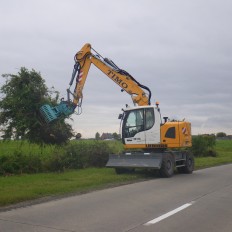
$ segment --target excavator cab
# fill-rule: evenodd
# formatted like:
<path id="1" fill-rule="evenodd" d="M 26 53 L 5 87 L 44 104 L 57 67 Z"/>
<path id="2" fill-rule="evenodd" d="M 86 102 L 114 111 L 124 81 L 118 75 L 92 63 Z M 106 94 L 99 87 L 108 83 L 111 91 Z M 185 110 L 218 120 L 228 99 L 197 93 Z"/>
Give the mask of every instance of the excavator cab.
<path id="1" fill-rule="evenodd" d="M 126 149 L 134 148 L 138 148 L 143 149 L 147 148 L 146 144 L 153 143 L 157 143 L 157 145 L 160 141 L 160 122 L 161 124 L 160 117 L 159 108 L 154 106 L 148 105 L 150 106 L 142 106 L 131 108 L 127 108 L 124 112 L 124 116 L 122 126 L 122 139 Z"/>

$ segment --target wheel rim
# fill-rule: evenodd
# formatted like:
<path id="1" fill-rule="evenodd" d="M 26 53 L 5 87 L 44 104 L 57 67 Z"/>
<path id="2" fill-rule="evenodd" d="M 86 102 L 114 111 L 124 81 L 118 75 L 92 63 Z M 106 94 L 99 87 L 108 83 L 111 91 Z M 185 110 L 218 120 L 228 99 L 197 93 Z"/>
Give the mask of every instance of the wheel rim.
<path id="1" fill-rule="evenodd" d="M 192 159 L 190 157 L 188 160 L 188 166 L 191 167 L 192 165 Z"/>
<path id="2" fill-rule="evenodd" d="M 170 170 L 172 166 L 172 164 L 170 160 L 168 160 L 167 163 L 167 170 Z"/>

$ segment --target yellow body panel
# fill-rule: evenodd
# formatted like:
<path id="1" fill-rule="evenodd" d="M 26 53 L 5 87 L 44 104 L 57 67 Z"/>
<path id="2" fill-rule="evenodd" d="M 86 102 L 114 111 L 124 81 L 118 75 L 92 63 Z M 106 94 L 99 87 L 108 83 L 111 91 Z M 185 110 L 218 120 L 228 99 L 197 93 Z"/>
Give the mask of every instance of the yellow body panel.
<path id="1" fill-rule="evenodd" d="M 161 144 L 165 144 L 170 148 L 190 147 L 192 146 L 191 128 L 191 124 L 189 122 L 181 121 L 178 121 L 174 122 L 167 122 L 161 126 Z"/>

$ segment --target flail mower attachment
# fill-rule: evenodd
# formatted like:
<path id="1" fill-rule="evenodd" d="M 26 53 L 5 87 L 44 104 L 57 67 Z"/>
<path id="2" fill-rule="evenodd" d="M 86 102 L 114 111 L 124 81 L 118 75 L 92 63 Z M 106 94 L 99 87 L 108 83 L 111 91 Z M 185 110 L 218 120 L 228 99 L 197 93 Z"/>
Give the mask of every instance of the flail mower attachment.
<path id="1" fill-rule="evenodd" d="M 40 113 L 47 124 L 63 116 L 66 117 L 74 113 L 75 109 L 75 105 L 73 103 L 66 101 L 61 101 L 60 104 L 54 107 L 49 106 L 51 105 L 46 104 L 40 107 Z"/>

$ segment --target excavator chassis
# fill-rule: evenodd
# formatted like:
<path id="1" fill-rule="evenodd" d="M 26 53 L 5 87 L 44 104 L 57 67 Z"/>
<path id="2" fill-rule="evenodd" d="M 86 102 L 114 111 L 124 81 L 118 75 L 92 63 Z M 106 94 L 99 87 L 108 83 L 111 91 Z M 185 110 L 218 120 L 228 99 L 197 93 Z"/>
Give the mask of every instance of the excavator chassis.
<path id="1" fill-rule="evenodd" d="M 189 174 L 193 172 L 194 168 L 194 158 L 192 154 L 188 151 L 178 151 L 164 150 L 166 151 L 142 152 L 127 152 L 118 155 L 114 154 L 110 155 L 106 167 L 115 168 L 116 172 L 120 174 L 127 170 L 130 170 L 135 168 L 152 169 L 158 169 L 162 177 L 171 177 L 174 173 L 175 167 L 179 173 L 185 173 Z"/>

